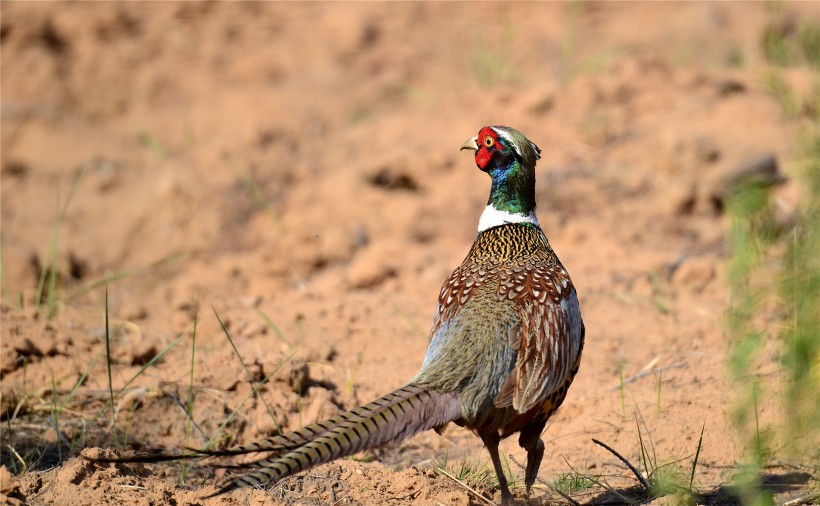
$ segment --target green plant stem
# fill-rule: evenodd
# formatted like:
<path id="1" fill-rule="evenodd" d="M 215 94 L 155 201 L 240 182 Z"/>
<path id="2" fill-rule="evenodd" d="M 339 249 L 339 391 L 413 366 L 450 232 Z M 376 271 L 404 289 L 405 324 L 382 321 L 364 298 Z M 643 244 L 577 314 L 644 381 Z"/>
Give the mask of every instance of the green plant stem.
<path id="1" fill-rule="evenodd" d="M 227 425 L 235 418 L 239 411 L 249 399 L 253 398 L 261 387 L 275 374 L 292 358 L 295 352 L 291 352 L 277 367 L 262 379 L 262 380 L 255 384 L 250 394 L 244 399 L 240 403 L 220 425 L 207 442 L 203 449 L 210 449 L 213 444 Z"/>
<path id="2" fill-rule="evenodd" d="M 662 380 L 662 370 L 660 370 L 658 376 L 657 399 L 657 414 L 660 415 L 661 413 L 661 402 Z"/>
<path id="3" fill-rule="evenodd" d="M 249 380 L 253 385 L 255 382 L 253 376 L 246 364 L 235 344 L 227 328 L 215 308 L 211 306 L 214 313 L 220 325 L 222 330 L 244 370 Z M 264 396 L 260 396 L 268 414 L 276 427 L 278 433 L 283 434 L 274 413 Z M 268 323 L 278 330 L 274 323 L 260 311 L 264 319 L 265 319 L 271 323 Z M 289 345 L 289 348 L 293 354 L 293 348 L 283 337 L 282 340 Z"/>
<path id="4" fill-rule="evenodd" d="M 105 327 L 105 344 L 106 362 L 111 408 L 111 427 L 114 429 L 116 421 L 112 374 L 112 359 L 110 343 L 111 343 L 109 316 L 109 296 L 108 285 L 105 286 L 105 309 L 104 313 Z M 116 441 L 116 432 L 115 434 L 115 443 Z"/>
<path id="5" fill-rule="evenodd" d="M 623 361 L 619 365 L 619 384 L 621 407 L 621 417 L 625 419 L 625 386 L 623 374 Z"/>
<path id="6" fill-rule="evenodd" d="M 689 482 L 689 492 L 693 493 L 692 487 L 693 487 L 694 478 L 698 461 L 702 446 L 704 432 L 705 430 L 705 419 L 704 421 L 698 443 L 697 449 L 695 455 Z"/>
<path id="7" fill-rule="evenodd" d="M 194 391 L 195 367 L 196 345 L 196 340 L 198 319 L 199 303 L 197 303 L 193 319 L 192 341 L 191 350 L 191 360 L 187 409 L 187 416 L 184 443 L 183 447 L 188 449 L 193 415 Z M 187 466 L 183 461 L 180 468 L 180 485 L 184 485 Z"/>
<path id="8" fill-rule="evenodd" d="M 47 299 L 47 319 L 52 319 L 56 312 L 57 299 L 56 292 L 59 234 L 61 226 L 67 214 L 69 206 L 88 167 L 84 165 L 75 178 L 70 189 L 65 202 L 61 209 L 60 200 L 60 185 L 58 179 L 57 186 L 57 213 L 48 251 L 43 263 L 35 295 L 35 303 L 36 307 L 40 307 L 45 286 L 46 278 L 48 278 L 48 285 L 49 289 Z"/>

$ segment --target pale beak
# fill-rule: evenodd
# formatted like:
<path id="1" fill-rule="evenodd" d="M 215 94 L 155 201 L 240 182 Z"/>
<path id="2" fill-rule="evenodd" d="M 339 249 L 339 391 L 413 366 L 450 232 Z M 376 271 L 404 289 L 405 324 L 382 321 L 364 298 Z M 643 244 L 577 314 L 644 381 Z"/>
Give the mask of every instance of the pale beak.
<path id="1" fill-rule="evenodd" d="M 477 136 L 474 136 L 468 140 L 461 146 L 460 150 L 466 150 L 464 149 L 472 150 L 476 152 L 477 152 L 479 148 L 477 144 Z"/>

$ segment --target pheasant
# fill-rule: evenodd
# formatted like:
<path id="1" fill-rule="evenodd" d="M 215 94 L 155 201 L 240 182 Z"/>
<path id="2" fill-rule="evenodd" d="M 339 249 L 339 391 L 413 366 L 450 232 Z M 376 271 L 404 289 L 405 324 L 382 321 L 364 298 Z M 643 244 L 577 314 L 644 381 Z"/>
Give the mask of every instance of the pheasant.
<path id="1" fill-rule="evenodd" d="M 541 434 L 547 421 L 563 401 L 579 367 L 585 332 L 576 291 L 568 274 L 551 247 L 535 216 L 535 166 L 541 150 L 516 129 L 502 126 L 486 126 L 461 147 L 475 152 L 475 165 L 493 179 L 488 203 L 480 218 L 475 241 L 464 261 L 445 281 L 439 293 L 427 349 L 420 371 L 404 386 L 372 402 L 298 430 L 222 450 L 197 450 L 181 455 L 152 455 L 108 460 L 120 461 L 154 461 L 267 452 L 264 457 L 239 466 L 256 470 L 229 480 L 216 494 L 242 487 L 276 483 L 288 476 L 341 457 L 402 440 L 423 430 L 434 429 L 440 434 L 450 421 L 469 429 L 480 437 L 491 457 L 504 504 L 514 503 L 499 458 L 499 440 L 519 432 L 519 444 L 528 452 L 524 483 L 529 494 L 545 452 Z"/>

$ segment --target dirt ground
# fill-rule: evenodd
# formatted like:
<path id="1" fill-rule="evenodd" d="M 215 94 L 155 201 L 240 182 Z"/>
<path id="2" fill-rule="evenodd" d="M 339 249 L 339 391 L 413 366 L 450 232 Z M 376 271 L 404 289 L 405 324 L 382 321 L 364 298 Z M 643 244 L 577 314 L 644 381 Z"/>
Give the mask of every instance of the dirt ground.
<path id="1" fill-rule="evenodd" d="M 820 17 L 817 4 L 717 3 L 342 3 L 2 3 L 2 493 L 11 504 L 394 504 L 465 505 L 483 501 L 434 469 L 489 465 L 479 438 L 457 427 L 317 468 L 265 490 L 241 490 L 206 501 L 215 488 L 207 466 L 195 466 L 182 486 L 180 465 L 95 465 L 79 457 L 106 448 L 162 449 L 246 442 L 334 414 L 398 388 L 418 370 L 440 284 L 469 250 L 490 184 L 459 145 L 486 124 L 513 125 L 542 147 L 537 184 L 538 218 L 578 288 L 587 334 L 581 369 L 563 406 L 545 432 L 546 455 L 539 476 L 549 484 L 574 472 L 604 477 L 625 493 L 634 483 L 624 465 L 590 440 L 601 439 L 636 465 L 641 459 L 637 417 L 649 431 L 659 463 L 675 462 L 688 471 L 703 427 L 702 447 L 694 480 L 704 503 L 734 503 L 728 488 L 745 447 L 730 418 L 736 392 L 727 380 L 724 314 L 728 299 L 726 238 L 730 225 L 720 206 L 735 173 L 772 154 L 787 181 L 773 190 L 784 221 L 797 205 L 799 192 L 789 170 L 795 156 L 796 125 L 767 87 L 761 35 L 767 28 Z M 786 465 L 773 467 L 766 478 L 779 503 L 801 495 L 810 477 Z M 800 64 L 782 71 L 795 91 L 808 93 L 817 74 Z M 112 338 L 113 427 L 105 349 L 105 285 Z M 572 495 L 580 502 L 615 500 L 611 493 L 596 487 Z M 531 504 L 561 503 L 563 498 L 540 486 L 529 499 Z M 502 453 L 520 462 L 526 456 L 512 437 L 502 443 Z M 758 406 L 762 423 L 778 419 L 778 406 Z M 775 349 L 770 367 L 757 372 L 776 383 Z M 521 502 L 523 471 L 510 462 Z M 478 491 L 497 502 L 500 493 L 484 484 Z M 38 284 L 45 271 L 44 298 L 37 303 Z M 57 252 L 53 279 L 49 249 Z"/>

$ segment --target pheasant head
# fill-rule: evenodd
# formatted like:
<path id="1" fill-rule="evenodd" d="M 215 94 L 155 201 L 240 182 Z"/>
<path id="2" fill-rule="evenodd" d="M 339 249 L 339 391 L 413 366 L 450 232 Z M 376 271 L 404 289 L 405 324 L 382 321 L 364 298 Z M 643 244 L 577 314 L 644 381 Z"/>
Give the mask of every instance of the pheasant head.
<path id="1" fill-rule="evenodd" d="M 478 232 L 509 223 L 527 223 L 534 226 L 539 226 L 535 214 L 535 165 L 540 156 L 540 149 L 520 132 L 512 128 L 503 126 L 486 126 L 480 130 L 479 134 L 466 142 L 461 149 L 474 150 L 477 168 L 490 175 L 493 183 L 487 205 L 479 223 Z"/>

